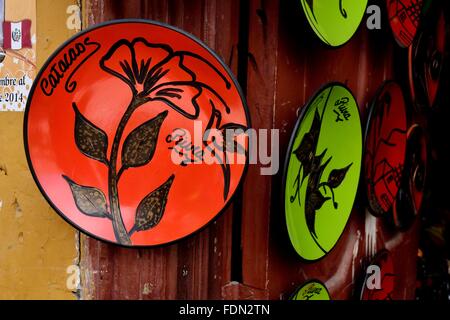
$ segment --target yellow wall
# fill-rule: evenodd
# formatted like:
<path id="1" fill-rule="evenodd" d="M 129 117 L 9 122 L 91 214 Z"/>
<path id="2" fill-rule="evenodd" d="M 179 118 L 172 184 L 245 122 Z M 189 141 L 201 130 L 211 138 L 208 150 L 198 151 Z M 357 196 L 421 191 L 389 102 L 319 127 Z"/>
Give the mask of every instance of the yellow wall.
<path id="1" fill-rule="evenodd" d="M 22 133 L 24 113 L 16 112 L 0 112 L 0 299 L 74 299 L 75 295 L 67 287 L 66 282 L 69 276 L 66 272 L 67 268 L 78 261 L 77 238 L 77 233 L 50 208 L 36 187 L 28 168 L 24 151 Z M 68 5 L 73 4 L 76 0 L 37 0 L 37 56 L 38 68 L 42 65 L 55 48 L 76 31 L 66 28 L 66 21 L 69 16 L 66 12 Z"/>

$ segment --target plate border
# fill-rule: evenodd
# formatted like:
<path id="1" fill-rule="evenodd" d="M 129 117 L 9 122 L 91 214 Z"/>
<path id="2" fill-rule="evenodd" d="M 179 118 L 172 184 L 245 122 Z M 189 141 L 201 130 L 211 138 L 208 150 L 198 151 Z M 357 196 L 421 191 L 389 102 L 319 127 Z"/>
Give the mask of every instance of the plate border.
<path id="1" fill-rule="evenodd" d="M 301 260 L 303 262 L 311 264 L 320 261 L 328 256 L 333 250 L 341 239 L 347 228 L 353 211 L 354 211 L 360 191 L 361 177 L 361 171 L 363 167 L 364 142 L 363 129 L 363 124 L 361 120 L 361 111 L 356 97 L 347 85 L 338 81 L 330 81 L 319 87 L 307 101 L 303 106 L 302 109 L 290 136 L 289 142 L 285 156 L 282 180 L 282 191 L 281 198 L 286 230 L 288 234 L 289 241 L 294 251 Z M 286 191 L 286 181 L 290 157 L 297 134 L 298 131 L 308 109 L 311 104 L 323 91 L 332 86 L 340 86 L 346 89 L 351 95 L 356 103 L 360 125 L 361 139 L 361 163 L 359 171 L 358 183 L 353 201 L 352 208 L 344 228 L 340 235 L 337 239 L 335 243 L 326 254 L 317 259 L 309 260 L 301 256 L 294 247 L 290 238 L 287 224 L 285 203 Z"/>
<path id="2" fill-rule="evenodd" d="M 77 230 L 86 235 L 102 242 L 115 245 L 119 247 L 137 249 L 166 247 L 190 238 L 203 231 L 220 217 L 229 207 L 233 201 L 241 187 L 246 176 L 249 164 L 249 157 L 247 156 L 243 172 L 235 189 L 223 206 L 223 207 L 213 218 L 200 228 L 182 237 L 169 242 L 152 245 L 126 245 L 100 237 L 86 230 L 71 220 L 55 205 L 47 194 L 37 178 L 29 152 L 28 135 L 28 118 L 29 112 L 33 99 L 34 92 L 38 86 L 38 83 L 44 72 L 53 61 L 55 57 L 71 43 L 77 39 L 88 34 L 92 31 L 113 25 L 126 24 L 130 23 L 155 25 L 161 27 L 174 31 L 186 37 L 199 45 L 215 58 L 227 73 L 237 90 L 242 102 L 247 123 L 247 130 L 252 129 L 250 113 L 245 95 L 236 77 L 228 65 L 226 65 L 222 58 L 197 37 L 177 27 L 161 22 L 149 19 L 134 19 L 120 19 L 112 20 L 93 25 L 79 32 L 63 42 L 47 59 L 40 69 L 35 78 L 29 93 L 24 114 L 23 127 L 23 131 L 24 147 L 28 166 L 35 182 L 39 190 L 52 209 L 64 220 Z"/>

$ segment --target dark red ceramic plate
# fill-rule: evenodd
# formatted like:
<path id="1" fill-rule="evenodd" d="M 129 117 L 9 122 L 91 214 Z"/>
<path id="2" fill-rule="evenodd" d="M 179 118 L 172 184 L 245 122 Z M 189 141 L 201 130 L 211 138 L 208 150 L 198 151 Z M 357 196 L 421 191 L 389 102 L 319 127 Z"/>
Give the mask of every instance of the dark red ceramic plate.
<path id="1" fill-rule="evenodd" d="M 424 189 L 427 173 L 427 167 L 428 153 L 426 136 L 423 129 L 419 125 L 415 124 L 408 130 L 408 137 L 406 155 L 404 174 L 402 184 L 395 203 L 393 213 L 394 225 L 401 230 L 405 230 L 410 227 L 419 213 L 422 205 L 424 194 Z"/>
<path id="2" fill-rule="evenodd" d="M 387 8 L 390 25 L 396 42 L 402 47 L 409 47 L 411 44 L 416 34 L 420 22 L 423 3 L 423 0 L 387 0 Z"/>
<path id="3" fill-rule="evenodd" d="M 447 45 L 446 19 L 442 8 L 438 6 L 429 10 L 425 16 L 426 20 L 413 44 L 409 49 L 409 79 L 411 94 L 415 107 L 431 107 L 435 106 L 441 85 L 441 80 L 446 56 L 445 52 Z"/>
<path id="4" fill-rule="evenodd" d="M 35 82 L 27 105 L 24 128 L 24 140 L 30 168 L 42 193 L 59 214 L 82 231 L 97 238 L 126 246 L 150 246 L 170 243 L 189 235 L 205 226 L 224 209 L 240 182 L 245 170 L 248 143 L 245 134 L 226 136 L 226 129 L 246 129 L 249 125 L 249 117 L 243 96 L 232 74 L 219 57 L 193 36 L 170 26 L 146 20 L 122 20 L 99 25 L 78 34 L 59 48 L 45 64 Z"/>
<path id="5" fill-rule="evenodd" d="M 404 165 L 406 149 L 406 132 L 407 128 L 406 107 L 401 87 L 396 83 L 391 81 L 384 84 L 380 89 L 371 105 L 366 133 L 364 163 L 365 167 L 365 184 L 369 208 L 370 212 L 377 216 L 385 216 L 390 211 L 395 200 L 399 189 Z"/>
<path id="6" fill-rule="evenodd" d="M 395 274 L 393 261 L 390 252 L 386 250 L 382 250 L 372 259 L 369 265 L 366 269 L 366 273 L 360 298 L 362 300 L 392 300 L 392 295 L 395 288 Z"/>

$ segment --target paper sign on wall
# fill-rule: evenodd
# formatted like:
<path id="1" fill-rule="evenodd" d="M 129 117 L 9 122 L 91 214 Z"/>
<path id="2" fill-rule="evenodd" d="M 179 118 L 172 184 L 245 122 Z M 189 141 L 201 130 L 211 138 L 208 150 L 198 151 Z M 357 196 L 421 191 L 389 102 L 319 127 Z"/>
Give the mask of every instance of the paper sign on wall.
<path id="1" fill-rule="evenodd" d="M 24 0 L 20 1 L 6 0 L 0 0 L 0 111 L 24 111 L 31 86 L 36 73 L 36 0 Z"/>

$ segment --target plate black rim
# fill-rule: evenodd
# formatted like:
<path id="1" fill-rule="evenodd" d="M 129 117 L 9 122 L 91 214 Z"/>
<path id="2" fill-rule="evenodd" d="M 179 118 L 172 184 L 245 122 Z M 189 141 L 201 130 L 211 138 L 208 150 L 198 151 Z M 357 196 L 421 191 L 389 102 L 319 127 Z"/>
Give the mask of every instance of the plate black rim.
<path id="1" fill-rule="evenodd" d="M 290 137 L 289 142 L 285 156 L 282 180 L 282 190 L 281 194 L 283 206 L 282 205 L 285 221 L 285 225 L 292 248 L 297 255 L 303 262 L 311 264 L 322 260 L 329 256 L 341 239 L 347 228 L 353 212 L 360 188 L 361 172 L 364 148 L 363 132 L 363 128 L 361 120 L 361 111 L 357 100 L 352 91 L 347 85 L 338 81 L 333 81 L 325 84 L 320 87 L 314 93 L 307 101 L 302 108 Z M 326 254 L 317 259 L 309 260 L 301 256 L 293 246 L 288 229 L 286 217 L 285 196 L 286 198 L 286 181 L 290 157 L 299 128 L 312 102 L 326 89 L 335 86 L 340 86 L 347 90 L 351 95 L 355 102 L 357 107 L 360 126 L 361 142 L 361 163 L 359 176 L 352 207 L 345 226 L 335 243 Z"/>
<path id="2" fill-rule="evenodd" d="M 235 189 L 219 212 L 215 214 L 213 218 L 200 228 L 182 237 L 169 242 L 152 245 L 126 245 L 97 236 L 90 232 L 79 226 L 71 220 L 54 204 L 46 193 L 39 181 L 34 170 L 29 152 L 28 135 L 28 117 L 33 95 L 38 85 L 38 81 L 46 69 L 56 56 L 72 42 L 92 31 L 113 25 L 131 23 L 156 25 L 177 32 L 193 41 L 214 57 L 227 73 L 237 90 L 242 102 L 247 122 L 247 129 L 252 129 L 250 114 L 246 98 L 240 85 L 232 71 L 217 54 L 197 37 L 177 27 L 161 22 L 149 19 L 117 19 L 93 25 L 79 32 L 63 42 L 47 59 L 38 72 L 29 93 L 24 115 L 23 130 L 24 147 L 28 165 L 34 181 L 42 195 L 53 210 L 64 220 L 74 228 L 86 235 L 102 242 L 125 248 L 138 249 L 166 247 L 192 237 L 203 231 L 221 216 L 233 202 L 236 195 L 242 186 L 248 170 L 249 160 L 247 155 L 244 169 L 240 179 Z"/>

